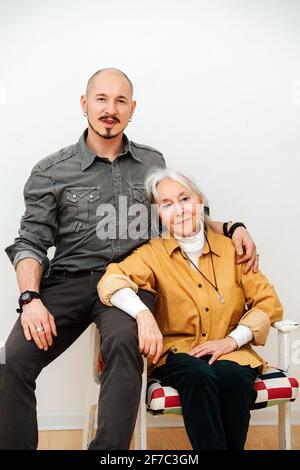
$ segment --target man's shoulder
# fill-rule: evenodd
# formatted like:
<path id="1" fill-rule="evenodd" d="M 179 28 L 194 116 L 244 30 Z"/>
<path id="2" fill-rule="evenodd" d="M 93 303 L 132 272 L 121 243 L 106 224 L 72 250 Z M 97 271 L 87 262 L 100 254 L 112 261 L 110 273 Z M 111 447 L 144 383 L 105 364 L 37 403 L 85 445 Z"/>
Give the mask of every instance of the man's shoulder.
<path id="1" fill-rule="evenodd" d="M 57 151 L 43 158 L 39 161 L 38 161 L 33 170 L 39 170 L 46 171 L 50 169 L 50 168 L 59 164 L 63 162 L 77 154 L 79 150 L 78 149 L 77 144 L 72 144 Z"/>
<path id="2" fill-rule="evenodd" d="M 153 153 L 158 155 L 163 158 L 163 156 L 162 152 L 161 152 L 155 148 L 150 146 L 130 141 L 131 146 L 139 152 L 144 153 Z"/>

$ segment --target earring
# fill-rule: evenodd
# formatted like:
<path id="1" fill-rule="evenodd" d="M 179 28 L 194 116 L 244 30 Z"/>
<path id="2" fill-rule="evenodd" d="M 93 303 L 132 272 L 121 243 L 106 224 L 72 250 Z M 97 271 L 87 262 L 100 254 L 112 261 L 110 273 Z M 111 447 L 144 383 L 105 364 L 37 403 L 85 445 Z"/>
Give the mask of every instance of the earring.
<path id="1" fill-rule="evenodd" d="M 85 112 L 83 113 L 84 117 L 87 117 L 87 113 Z"/>
<path id="2" fill-rule="evenodd" d="M 131 116 L 128 121 L 131 122 L 132 120 Z"/>

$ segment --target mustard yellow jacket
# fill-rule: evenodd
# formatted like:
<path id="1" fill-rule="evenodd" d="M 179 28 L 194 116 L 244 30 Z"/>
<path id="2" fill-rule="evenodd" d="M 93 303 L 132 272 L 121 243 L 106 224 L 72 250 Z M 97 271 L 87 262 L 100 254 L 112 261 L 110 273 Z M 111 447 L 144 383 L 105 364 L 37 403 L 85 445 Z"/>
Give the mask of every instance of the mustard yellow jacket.
<path id="1" fill-rule="evenodd" d="M 141 289 L 157 294 L 155 317 L 164 339 L 162 356 L 156 366 L 160 366 L 165 362 L 168 352 L 188 352 L 197 345 L 213 339 L 222 339 L 240 324 L 249 327 L 253 334 L 252 345 L 265 345 L 271 323 L 281 319 L 283 312 L 282 306 L 274 289 L 261 272 L 243 274 L 243 265 L 237 265 L 235 259 L 235 250 L 230 239 L 216 234 L 208 227 L 207 234 L 211 249 L 218 288 L 224 299 L 224 304 L 220 303 L 215 290 L 204 278 L 201 274 L 190 267 L 190 261 L 182 252 L 178 243 L 174 238 L 166 239 L 153 239 L 135 250 L 121 262 L 110 264 L 98 285 L 98 291 L 101 301 L 109 306 L 112 294 L 121 288 L 130 287 L 136 292 Z M 267 363 L 252 349 L 249 343 L 239 349 L 218 358 L 234 361 L 242 365 L 249 365 L 253 368 L 259 367 L 259 372 L 264 372 L 267 368 Z M 209 246 L 206 241 L 198 266 L 205 276 L 214 284 L 214 277 Z"/>

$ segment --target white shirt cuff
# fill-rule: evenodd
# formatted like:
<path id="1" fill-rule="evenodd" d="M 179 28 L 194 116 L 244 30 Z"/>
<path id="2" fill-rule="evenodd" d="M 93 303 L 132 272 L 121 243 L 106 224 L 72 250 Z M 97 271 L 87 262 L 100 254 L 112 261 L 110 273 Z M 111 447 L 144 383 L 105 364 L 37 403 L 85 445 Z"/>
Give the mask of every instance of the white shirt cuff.
<path id="1" fill-rule="evenodd" d="M 238 325 L 228 336 L 232 337 L 237 343 L 239 348 L 252 340 L 253 336 L 251 329 L 249 327 L 242 325 Z"/>
<path id="2" fill-rule="evenodd" d="M 122 310 L 134 318 L 136 318 L 136 314 L 140 311 L 144 310 L 148 308 L 140 299 L 136 293 L 130 288 L 126 287 L 118 290 L 111 296 L 110 300 L 111 304 Z"/>

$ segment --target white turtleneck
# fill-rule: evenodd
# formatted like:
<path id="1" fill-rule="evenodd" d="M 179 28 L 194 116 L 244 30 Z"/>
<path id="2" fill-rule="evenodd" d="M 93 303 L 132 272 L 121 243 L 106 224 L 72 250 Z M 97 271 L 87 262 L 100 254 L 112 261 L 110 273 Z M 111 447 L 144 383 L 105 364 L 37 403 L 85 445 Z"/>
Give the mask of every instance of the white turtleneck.
<path id="1" fill-rule="evenodd" d="M 200 230 L 199 232 L 194 235 L 190 237 L 180 237 L 176 235 L 173 237 L 179 242 L 181 250 L 185 252 L 191 261 L 191 269 L 196 270 L 194 265 L 198 266 L 199 262 L 199 257 L 201 256 L 205 241 L 204 231 Z"/>
<path id="2" fill-rule="evenodd" d="M 130 288 L 124 288 L 117 291 L 112 295 L 110 300 L 111 304 L 123 310 L 134 318 L 136 318 L 137 313 L 148 308 L 144 303 L 143 303 L 135 292 Z M 184 251 L 191 261 L 191 269 L 196 270 L 194 265 L 198 266 L 199 262 L 199 257 L 201 256 L 205 241 L 204 231 L 200 230 L 198 233 L 190 237 L 180 237 L 176 235 L 174 237 L 178 242 L 182 251 Z M 253 337 L 251 329 L 243 325 L 238 325 L 228 336 L 232 337 L 236 342 L 239 348 L 250 341 Z"/>

